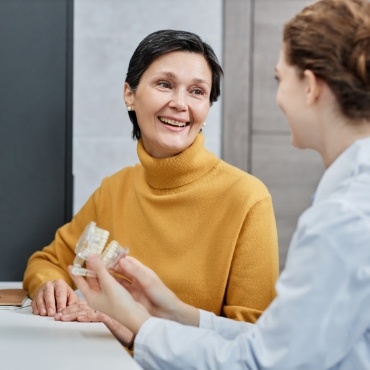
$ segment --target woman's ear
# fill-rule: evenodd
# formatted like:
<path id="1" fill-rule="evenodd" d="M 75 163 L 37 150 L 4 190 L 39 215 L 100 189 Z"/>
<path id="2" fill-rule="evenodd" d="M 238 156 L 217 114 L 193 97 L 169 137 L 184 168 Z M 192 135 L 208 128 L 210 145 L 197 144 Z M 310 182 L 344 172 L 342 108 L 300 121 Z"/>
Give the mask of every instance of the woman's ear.
<path id="1" fill-rule="evenodd" d="M 125 82 L 123 95 L 124 99 L 125 102 L 127 107 L 129 106 L 133 106 L 134 100 L 134 93 L 131 88 L 129 84 L 126 82 Z"/>
<path id="2" fill-rule="evenodd" d="M 322 81 L 310 70 L 306 70 L 303 72 L 305 83 L 306 104 L 311 105 L 316 102 L 319 97 L 320 97 L 322 89 Z"/>

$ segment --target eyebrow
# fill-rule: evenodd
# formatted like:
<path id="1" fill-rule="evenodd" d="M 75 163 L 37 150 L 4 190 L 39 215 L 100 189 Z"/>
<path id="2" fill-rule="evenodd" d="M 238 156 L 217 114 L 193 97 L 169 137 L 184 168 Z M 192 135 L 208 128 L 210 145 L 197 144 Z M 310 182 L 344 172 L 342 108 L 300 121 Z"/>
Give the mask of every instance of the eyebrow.
<path id="1" fill-rule="evenodd" d="M 166 76 L 166 77 L 175 79 L 177 78 L 175 74 L 173 72 L 169 72 L 163 71 L 158 73 L 160 75 Z M 192 82 L 197 83 L 202 83 L 206 84 L 210 87 L 211 87 L 210 83 L 204 79 L 196 78 L 192 80 Z"/>

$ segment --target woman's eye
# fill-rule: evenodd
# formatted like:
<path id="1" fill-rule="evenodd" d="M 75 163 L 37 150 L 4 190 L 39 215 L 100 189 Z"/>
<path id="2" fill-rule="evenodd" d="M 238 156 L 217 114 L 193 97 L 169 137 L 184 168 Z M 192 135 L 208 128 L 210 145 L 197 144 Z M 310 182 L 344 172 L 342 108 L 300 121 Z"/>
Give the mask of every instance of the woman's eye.
<path id="1" fill-rule="evenodd" d="M 196 95 L 204 95 L 204 91 L 202 89 L 196 88 L 191 91 Z"/>
<path id="2" fill-rule="evenodd" d="M 165 81 L 159 81 L 157 85 L 163 88 L 167 88 L 165 89 L 171 88 L 171 84 L 169 82 Z"/>

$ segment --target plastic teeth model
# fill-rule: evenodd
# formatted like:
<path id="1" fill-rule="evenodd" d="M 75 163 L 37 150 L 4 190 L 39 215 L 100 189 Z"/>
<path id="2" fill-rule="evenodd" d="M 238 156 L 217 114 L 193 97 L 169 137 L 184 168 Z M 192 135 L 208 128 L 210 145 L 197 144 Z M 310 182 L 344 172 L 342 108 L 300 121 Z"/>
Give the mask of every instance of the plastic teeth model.
<path id="1" fill-rule="evenodd" d="M 104 248 L 109 236 L 109 231 L 97 227 L 95 222 L 91 221 L 85 228 L 78 241 L 75 250 L 76 256 L 73 263 L 72 274 L 86 276 L 95 277 L 96 275 L 94 272 L 83 267 L 83 266 L 89 255 L 95 254 L 100 255 L 104 264 L 108 269 L 113 268 L 120 258 L 127 255 L 129 251 L 127 247 L 122 247 L 116 240 L 112 240 L 104 250 Z"/>

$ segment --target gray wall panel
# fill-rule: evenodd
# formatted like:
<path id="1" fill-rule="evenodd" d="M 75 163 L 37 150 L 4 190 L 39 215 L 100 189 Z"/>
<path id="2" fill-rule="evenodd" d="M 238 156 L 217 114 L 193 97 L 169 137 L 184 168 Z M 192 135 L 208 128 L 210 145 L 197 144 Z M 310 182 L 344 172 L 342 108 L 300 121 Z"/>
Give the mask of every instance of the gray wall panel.
<path id="1" fill-rule="evenodd" d="M 310 205 L 311 197 L 324 170 L 319 156 L 310 151 L 299 151 L 290 145 L 290 131 L 283 115 L 276 105 L 275 98 L 277 87 L 274 77 L 274 68 L 278 60 L 281 44 L 283 23 L 309 2 L 305 0 L 253 0 L 244 2 L 244 7 L 249 6 L 250 13 L 243 11 L 240 1 L 224 0 L 226 9 L 224 27 L 226 34 L 225 42 L 231 43 L 225 49 L 224 59 L 226 65 L 234 66 L 226 72 L 231 75 L 225 87 L 224 110 L 224 130 L 223 151 L 225 159 L 260 178 L 268 187 L 272 195 L 278 228 L 279 240 L 280 262 L 281 270 L 284 266 L 288 247 L 299 216 L 303 210 Z M 245 25 L 240 25 L 240 22 L 251 25 L 250 38 L 239 37 L 237 33 L 244 29 Z M 232 50 L 236 50 L 238 56 L 240 51 L 244 54 L 237 57 L 246 66 L 241 66 L 236 63 Z M 241 117 L 241 119 L 229 120 L 226 111 L 232 117 Z M 239 13 L 239 18 L 233 17 Z M 244 94 L 247 89 L 249 95 Z"/>
<path id="2" fill-rule="evenodd" d="M 253 95 L 253 131 L 283 132 L 289 133 L 289 129 L 279 109 L 275 103 L 275 97 L 277 85 L 274 76 L 274 68 L 278 60 L 281 46 L 283 26 L 285 22 L 305 5 L 307 0 L 259 0 L 255 2 L 254 25 L 253 75 L 254 84 Z"/>
<path id="3" fill-rule="evenodd" d="M 223 116 L 222 157 L 228 162 L 244 170 L 248 170 L 251 146 L 250 144 L 251 114 L 251 103 L 250 99 L 252 86 L 250 77 L 251 69 L 251 65 L 252 47 L 251 40 L 253 29 L 252 16 L 252 4 L 251 0 L 224 0 L 224 73 L 223 106 Z"/>
<path id="4" fill-rule="evenodd" d="M 251 172 L 265 183 L 270 190 L 273 200 L 276 215 L 279 238 L 279 253 L 282 266 L 284 265 L 290 240 L 296 227 L 298 217 L 306 208 L 310 206 L 313 193 L 322 174 L 323 170 L 321 159 L 318 154 L 312 151 L 303 151 L 293 148 L 290 142 L 290 135 L 267 135 L 253 134 L 253 162 Z"/>

